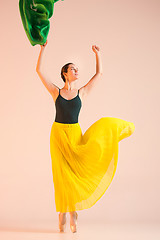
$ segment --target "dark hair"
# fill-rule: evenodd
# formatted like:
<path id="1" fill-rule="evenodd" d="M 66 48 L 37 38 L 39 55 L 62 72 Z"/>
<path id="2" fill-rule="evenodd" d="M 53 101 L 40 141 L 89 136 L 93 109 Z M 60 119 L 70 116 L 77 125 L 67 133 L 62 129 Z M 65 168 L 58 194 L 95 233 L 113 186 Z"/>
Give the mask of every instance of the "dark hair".
<path id="1" fill-rule="evenodd" d="M 65 80 L 66 82 L 65 75 L 64 77 L 63 72 L 67 73 L 69 65 L 74 63 L 68 63 L 64 65 L 61 70 L 61 77 L 65 83 Z"/>

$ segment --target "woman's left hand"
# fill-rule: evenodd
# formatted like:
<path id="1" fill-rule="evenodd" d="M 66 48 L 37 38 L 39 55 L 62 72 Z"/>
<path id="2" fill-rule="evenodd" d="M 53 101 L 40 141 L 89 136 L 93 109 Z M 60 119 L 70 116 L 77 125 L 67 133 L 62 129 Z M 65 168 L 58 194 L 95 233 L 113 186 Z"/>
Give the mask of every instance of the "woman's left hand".
<path id="1" fill-rule="evenodd" d="M 100 48 L 98 46 L 94 45 L 92 45 L 92 48 L 93 52 L 97 53 L 96 54 L 100 52 Z"/>

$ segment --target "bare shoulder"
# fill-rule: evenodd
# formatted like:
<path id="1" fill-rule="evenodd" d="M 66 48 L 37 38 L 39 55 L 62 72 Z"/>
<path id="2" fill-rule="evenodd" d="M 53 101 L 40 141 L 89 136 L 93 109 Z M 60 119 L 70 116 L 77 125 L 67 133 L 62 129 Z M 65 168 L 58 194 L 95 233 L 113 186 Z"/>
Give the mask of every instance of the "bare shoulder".
<path id="1" fill-rule="evenodd" d="M 83 100 L 84 100 L 86 96 L 86 92 L 84 86 L 80 88 L 79 89 L 79 95 L 82 101 Z"/>
<path id="2" fill-rule="evenodd" d="M 59 87 L 58 87 L 54 84 L 52 82 L 53 85 L 51 93 L 52 97 L 54 101 L 55 102 L 59 94 Z"/>
<path id="3" fill-rule="evenodd" d="M 79 89 L 80 95 L 84 98 L 87 96 L 96 85 L 97 81 L 99 81 L 100 78 L 101 80 L 102 74 L 101 72 L 97 72 L 86 84 Z"/>

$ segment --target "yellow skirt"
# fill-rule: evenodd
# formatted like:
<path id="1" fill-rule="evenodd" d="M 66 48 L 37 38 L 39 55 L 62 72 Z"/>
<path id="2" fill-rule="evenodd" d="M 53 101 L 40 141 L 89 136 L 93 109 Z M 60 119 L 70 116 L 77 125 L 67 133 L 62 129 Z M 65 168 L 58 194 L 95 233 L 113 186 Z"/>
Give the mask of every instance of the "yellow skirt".
<path id="1" fill-rule="evenodd" d="M 118 158 L 118 142 L 129 136 L 135 131 L 135 124 L 118 118 L 106 117 L 102 117 L 89 127 L 83 135 L 79 123 L 68 124 L 53 122 L 50 137 L 50 149 L 52 164 L 52 168 L 54 188 L 55 203 L 57 212 L 66 212 L 87 209 L 94 205 L 102 196 L 110 185 L 116 171 Z"/>

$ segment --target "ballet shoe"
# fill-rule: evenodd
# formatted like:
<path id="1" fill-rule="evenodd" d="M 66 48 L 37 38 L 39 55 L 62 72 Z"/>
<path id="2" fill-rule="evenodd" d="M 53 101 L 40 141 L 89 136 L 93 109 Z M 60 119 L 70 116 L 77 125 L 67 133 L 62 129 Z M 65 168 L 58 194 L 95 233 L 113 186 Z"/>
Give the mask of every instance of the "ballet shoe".
<path id="1" fill-rule="evenodd" d="M 62 224 L 63 217 L 61 216 L 62 214 L 60 211 L 59 216 L 59 228 L 60 232 L 64 232 L 64 231 L 66 227 L 66 214 L 65 217 L 65 223 Z"/>
<path id="2" fill-rule="evenodd" d="M 74 217 L 73 215 L 75 222 L 76 223 L 74 225 L 72 225 L 70 220 L 70 228 L 73 233 L 77 232 L 77 221 L 78 215 L 76 211 L 74 215 Z"/>

